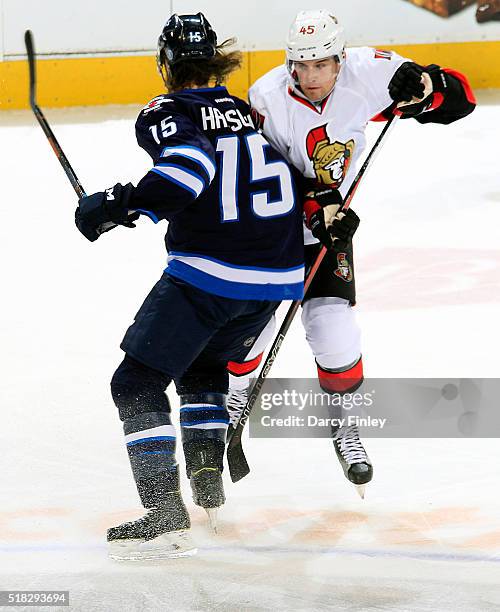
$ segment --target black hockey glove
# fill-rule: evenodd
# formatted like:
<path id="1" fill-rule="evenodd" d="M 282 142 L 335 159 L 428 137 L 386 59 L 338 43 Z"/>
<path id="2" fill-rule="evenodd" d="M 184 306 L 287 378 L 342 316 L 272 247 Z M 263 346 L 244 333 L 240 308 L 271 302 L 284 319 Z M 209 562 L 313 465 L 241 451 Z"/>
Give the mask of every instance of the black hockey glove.
<path id="1" fill-rule="evenodd" d="M 392 99 L 397 102 L 397 106 L 404 117 L 413 117 L 425 111 L 430 105 L 433 99 L 432 93 L 444 93 L 448 86 L 446 75 L 438 65 L 433 64 L 426 67 L 410 62 L 406 62 L 400 66 L 389 83 L 389 93 Z"/>
<path id="2" fill-rule="evenodd" d="M 96 241 L 101 234 L 112 229 L 118 225 L 122 225 L 126 227 L 135 227 L 134 221 L 140 217 L 139 213 L 130 213 L 129 208 L 135 188 L 132 184 L 123 185 L 119 183 L 103 192 L 98 192 L 80 199 L 78 207 L 75 212 L 75 223 L 80 232 L 90 241 Z"/>
<path id="3" fill-rule="evenodd" d="M 339 191 L 335 189 L 326 189 L 319 191 L 312 191 L 307 193 L 304 208 L 307 226 L 315 237 L 328 249 L 334 248 L 345 249 L 349 241 L 353 236 L 359 225 L 360 220 L 356 213 L 351 209 L 340 211 L 343 203 L 342 197 Z"/>
<path id="4" fill-rule="evenodd" d="M 390 97 L 396 102 L 410 102 L 415 98 L 423 99 L 425 86 L 422 82 L 422 75 L 425 70 L 424 67 L 412 62 L 405 62 L 395 72 L 388 86 Z"/>

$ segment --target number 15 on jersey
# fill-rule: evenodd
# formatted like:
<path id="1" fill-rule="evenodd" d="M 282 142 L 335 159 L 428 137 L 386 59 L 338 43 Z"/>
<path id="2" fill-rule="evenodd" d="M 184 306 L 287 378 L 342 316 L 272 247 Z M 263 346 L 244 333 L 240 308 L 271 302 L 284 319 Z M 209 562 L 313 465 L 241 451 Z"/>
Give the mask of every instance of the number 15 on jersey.
<path id="1" fill-rule="evenodd" d="M 247 189 L 250 196 L 250 204 L 253 212 L 257 217 L 266 218 L 279 217 L 290 213 L 295 208 L 295 193 L 292 175 L 287 163 L 282 160 L 270 161 L 266 160 L 266 151 L 270 146 L 263 136 L 257 133 L 252 133 L 244 137 L 247 152 L 241 151 L 242 145 L 240 137 L 236 136 L 224 136 L 217 139 L 216 150 L 222 157 L 220 183 L 220 202 L 222 222 L 233 222 L 239 220 L 239 209 L 238 196 L 240 185 L 239 169 L 242 155 L 247 153 L 250 163 L 250 172 Z M 269 190 L 259 188 L 259 182 L 267 179 L 278 181 L 280 197 L 271 201 Z"/>

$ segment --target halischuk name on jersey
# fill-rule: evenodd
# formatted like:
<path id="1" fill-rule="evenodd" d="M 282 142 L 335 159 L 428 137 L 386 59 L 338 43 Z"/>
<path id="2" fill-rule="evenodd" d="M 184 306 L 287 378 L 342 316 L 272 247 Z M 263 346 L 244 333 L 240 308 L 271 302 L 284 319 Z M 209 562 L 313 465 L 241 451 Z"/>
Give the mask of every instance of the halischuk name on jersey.
<path id="1" fill-rule="evenodd" d="M 292 171 L 283 157 L 255 129 L 247 103 L 229 95 L 224 86 L 184 91 L 157 97 L 143 109 L 136 123 L 136 134 L 139 145 L 147 151 L 153 160 L 154 166 L 139 183 L 134 194 L 134 209 L 156 222 L 166 218 L 169 222 L 165 243 L 169 254 L 166 272 L 210 293 L 237 299 L 273 300 L 300 299 L 303 294 L 304 266 L 303 262 L 301 202 L 298 198 Z"/>

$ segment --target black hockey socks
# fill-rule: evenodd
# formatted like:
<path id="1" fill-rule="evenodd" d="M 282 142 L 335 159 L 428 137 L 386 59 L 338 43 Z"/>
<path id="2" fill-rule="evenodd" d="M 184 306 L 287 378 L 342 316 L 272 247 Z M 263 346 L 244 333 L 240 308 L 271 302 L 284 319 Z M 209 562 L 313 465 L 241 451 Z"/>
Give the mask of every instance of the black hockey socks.
<path id="1" fill-rule="evenodd" d="M 225 406 L 224 395 L 217 393 L 208 393 L 181 395 L 180 419 L 184 452 L 186 460 L 187 476 L 191 477 L 191 472 L 206 467 L 213 467 L 222 472 L 225 441 L 229 420 L 229 416 Z"/>
<path id="2" fill-rule="evenodd" d="M 179 490 L 179 477 L 177 463 L 175 457 L 176 435 L 168 413 L 160 412 L 150 412 L 126 419 L 123 424 L 127 449 L 133 474 L 142 503 L 147 508 L 154 507 L 165 500 L 169 493 Z"/>
<path id="3" fill-rule="evenodd" d="M 144 507 L 151 508 L 167 501 L 169 494 L 179 490 L 179 479 L 178 468 L 175 457 L 176 434 L 170 418 L 170 406 L 165 391 L 170 379 L 161 373 L 138 362 L 127 355 L 115 373 L 111 383 L 111 391 L 123 424 L 126 444 L 132 470 L 139 494 Z"/>

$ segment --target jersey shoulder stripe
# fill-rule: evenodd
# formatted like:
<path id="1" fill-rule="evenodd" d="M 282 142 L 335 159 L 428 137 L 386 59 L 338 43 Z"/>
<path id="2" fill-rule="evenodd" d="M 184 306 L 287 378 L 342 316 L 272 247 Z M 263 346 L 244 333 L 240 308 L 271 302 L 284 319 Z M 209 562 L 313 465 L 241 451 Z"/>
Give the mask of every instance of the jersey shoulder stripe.
<path id="1" fill-rule="evenodd" d="M 196 160 L 181 155 L 173 154 L 165 158 L 161 158 L 156 162 L 155 167 L 159 168 L 172 166 L 183 170 L 193 175 L 198 178 L 204 183 L 204 187 L 208 188 L 212 182 L 212 174 L 206 166 L 201 164 Z"/>
<path id="2" fill-rule="evenodd" d="M 186 146 L 174 146 L 164 148 L 161 154 L 161 158 L 167 158 L 171 156 L 177 156 L 186 158 L 197 162 L 207 173 L 211 183 L 216 175 L 216 168 L 214 163 L 204 151 L 198 147 Z"/>
<path id="3" fill-rule="evenodd" d="M 196 198 L 201 195 L 205 188 L 205 183 L 199 175 L 182 167 L 171 164 L 158 164 L 151 170 L 155 173 L 167 179 L 188 191 L 194 194 Z"/>

